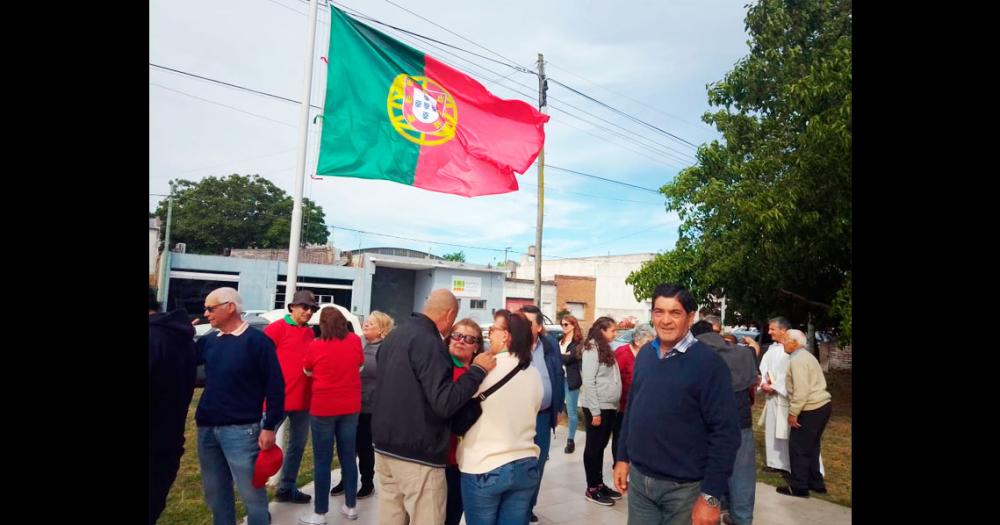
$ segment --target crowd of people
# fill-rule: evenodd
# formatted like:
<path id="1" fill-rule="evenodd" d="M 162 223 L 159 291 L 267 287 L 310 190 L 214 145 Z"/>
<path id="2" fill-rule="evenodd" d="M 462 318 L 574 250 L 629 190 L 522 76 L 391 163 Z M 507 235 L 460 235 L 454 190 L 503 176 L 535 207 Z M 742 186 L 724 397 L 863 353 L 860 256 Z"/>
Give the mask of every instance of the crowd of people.
<path id="1" fill-rule="evenodd" d="M 587 501 L 610 507 L 627 493 L 629 523 L 708 524 L 752 523 L 756 483 L 755 448 L 750 411 L 756 396 L 764 394 L 766 468 L 784 473 L 789 485 L 776 488 L 780 494 L 800 497 L 827 492 L 818 448 L 833 405 L 820 364 L 805 347 L 805 335 L 781 316 L 770 321 L 769 333 L 775 342 L 764 353 L 751 337 L 739 341 L 721 334 L 721 320 L 711 315 L 699 320 L 695 298 L 682 286 L 664 283 L 652 293 L 651 323 L 637 325 L 630 342 L 613 349 L 618 324 L 610 317 L 598 317 L 584 334 L 577 317 L 564 315 L 560 341 L 545 333 L 541 309 L 529 304 L 517 312 L 496 310 L 484 351 L 483 329 L 472 319 L 457 320 L 459 303 L 449 290 L 433 290 L 421 310 L 399 324 L 383 312 L 372 311 L 356 335 L 339 309 L 325 308 L 320 315 L 318 335 L 307 323 L 320 307 L 309 290 L 295 293 L 285 316 L 259 331 L 242 320 L 242 298 L 234 288 L 217 288 L 204 299 L 205 318 L 218 330 L 193 342 L 194 330 L 183 311 L 161 313 L 150 290 L 150 525 L 159 517 L 183 453 L 185 420 L 194 387 L 195 365 L 205 365 L 205 387 L 195 414 L 198 453 L 204 497 L 216 525 L 236 523 L 234 485 L 246 507 L 248 525 L 266 525 L 270 520 L 264 480 L 273 475 L 279 480 L 275 500 L 312 506 L 297 518 L 302 525 L 325 525 L 332 497 L 344 496 L 338 512 L 347 519 L 358 518 L 357 500 L 377 495 L 379 524 L 450 525 L 513 524 L 538 522 L 534 511 L 559 413 L 565 412 L 569 421 L 565 454 L 574 454 L 579 407 L 585 428 L 581 493 Z M 299 466 L 311 434 L 315 477 L 315 498 L 298 489 Z M 614 477 L 605 484 L 605 449 L 610 442 Z M 335 450 L 341 467 L 340 481 L 331 488 L 331 466 Z M 282 454 L 275 435 L 280 424 L 289 438 Z"/>

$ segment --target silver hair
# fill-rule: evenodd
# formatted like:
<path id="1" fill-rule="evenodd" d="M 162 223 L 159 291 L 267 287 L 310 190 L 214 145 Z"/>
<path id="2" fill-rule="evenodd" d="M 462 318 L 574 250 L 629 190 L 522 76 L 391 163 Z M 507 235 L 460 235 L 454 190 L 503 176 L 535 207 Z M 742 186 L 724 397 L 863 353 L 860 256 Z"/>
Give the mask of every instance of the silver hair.
<path id="1" fill-rule="evenodd" d="M 796 329 L 791 329 L 787 331 L 785 336 L 787 340 L 794 340 L 799 343 L 800 346 L 806 346 L 807 338 L 805 333 L 800 330 Z"/>
<path id="2" fill-rule="evenodd" d="M 637 326 L 633 334 L 633 343 L 637 342 L 644 337 L 649 338 L 656 338 L 655 332 L 651 325 L 644 323 Z"/>
<path id="3" fill-rule="evenodd" d="M 213 290 L 208 297 L 215 297 L 219 303 L 224 303 L 228 302 L 234 304 L 236 309 L 236 314 L 241 314 L 243 311 L 242 298 L 236 289 L 229 287 L 224 287 Z"/>
<path id="4" fill-rule="evenodd" d="M 782 316 L 778 316 L 773 318 L 769 320 L 769 323 L 777 323 L 778 327 L 784 330 L 787 330 L 791 328 L 790 321 L 786 318 Z"/>
<path id="5" fill-rule="evenodd" d="M 713 325 L 721 327 L 722 325 L 722 321 L 720 317 L 716 315 L 707 315 L 702 319 Z"/>

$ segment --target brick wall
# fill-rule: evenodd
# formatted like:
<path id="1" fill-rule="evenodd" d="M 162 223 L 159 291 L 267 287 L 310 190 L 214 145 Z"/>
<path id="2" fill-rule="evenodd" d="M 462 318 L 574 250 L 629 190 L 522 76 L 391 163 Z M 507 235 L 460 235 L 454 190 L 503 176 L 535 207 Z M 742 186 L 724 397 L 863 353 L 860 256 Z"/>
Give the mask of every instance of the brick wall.
<path id="1" fill-rule="evenodd" d="M 288 257 L 288 249 L 232 249 L 229 257 L 239 258 L 272 260 L 287 261 Z M 326 246 L 310 247 L 300 249 L 299 262 L 313 264 L 333 264 L 334 260 L 334 253 L 333 248 Z"/>
<path id="2" fill-rule="evenodd" d="M 852 369 L 852 345 L 847 345 L 842 347 L 834 343 L 828 342 L 823 342 L 818 344 L 821 367 L 822 366 L 824 371 L 832 369 L 837 370 L 848 370 Z"/>
<path id="3" fill-rule="evenodd" d="M 843 347 L 837 346 L 832 347 L 830 351 L 830 368 L 833 369 L 848 370 L 852 369 L 852 345 L 847 345 Z"/>
<path id="4" fill-rule="evenodd" d="M 556 274 L 555 279 L 557 295 L 556 299 L 557 310 L 561 310 L 567 302 L 584 303 L 584 319 L 579 319 L 581 330 L 586 332 L 594 320 L 596 298 L 596 278 L 592 277 L 570 276 Z"/>

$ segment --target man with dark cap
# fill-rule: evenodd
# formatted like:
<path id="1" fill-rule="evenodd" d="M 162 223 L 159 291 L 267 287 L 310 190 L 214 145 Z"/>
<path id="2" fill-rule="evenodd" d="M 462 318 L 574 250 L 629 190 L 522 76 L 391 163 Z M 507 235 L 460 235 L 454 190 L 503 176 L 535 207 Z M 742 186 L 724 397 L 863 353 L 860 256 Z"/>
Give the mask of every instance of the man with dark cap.
<path id="1" fill-rule="evenodd" d="M 298 490 L 296 480 L 310 430 L 310 417 L 309 412 L 311 389 L 310 378 L 303 372 L 303 361 L 307 350 L 314 337 L 314 330 L 307 324 L 311 317 L 320 308 L 314 295 L 310 290 L 297 290 L 288 308 L 289 314 L 267 326 L 263 331 L 274 343 L 285 386 L 284 412 L 287 419 L 281 425 L 288 431 L 289 442 L 285 450 L 279 486 L 275 496 L 276 502 L 309 503 L 312 497 Z M 279 426 L 277 437 L 281 441 L 282 430 Z"/>

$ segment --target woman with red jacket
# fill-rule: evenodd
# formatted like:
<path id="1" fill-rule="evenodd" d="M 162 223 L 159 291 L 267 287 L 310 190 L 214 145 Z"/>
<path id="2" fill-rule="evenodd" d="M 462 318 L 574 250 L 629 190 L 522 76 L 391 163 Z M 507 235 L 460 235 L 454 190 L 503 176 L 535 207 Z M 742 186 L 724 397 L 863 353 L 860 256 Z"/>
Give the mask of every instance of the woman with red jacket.
<path id="1" fill-rule="evenodd" d="M 457 381 L 460 376 L 466 372 L 474 356 L 482 350 L 483 344 L 482 329 L 476 322 L 466 317 L 455 324 L 449 336 L 449 350 L 454 365 L 453 372 L 453 381 Z M 463 512 L 461 492 L 461 474 L 458 467 L 456 455 L 459 437 L 452 433 L 450 437 L 448 463 L 445 471 L 446 477 L 447 492 L 446 515 L 445 525 L 459 525 Z"/>
<path id="2" fill-rule="evenodd" d="M 310 344 L 303 363 L 305 373 L 312 376 L 312 394 L 310 408 L 315 470 L 315 494 L 326 495 L 330 489 L 330 471 L 332 463 L 333 445 L 335 440 L 345 490 L 346 502 L 339 511 L 349 519 L 358 519 L 356 507 L 358 474 L 355 458 L 357 425 L 361 406 L 361 380 L 360 373 L 364 360 L 360 338 L 350 331 L 346 318 L 335 308 L 326 308 L 321 313 L 320 322 L 321 336 Z M 314 499 L 314 512 L 300 517 L 298 522 L 307 525 L 325 525 L 330 498 L 321 496 Z"/>

